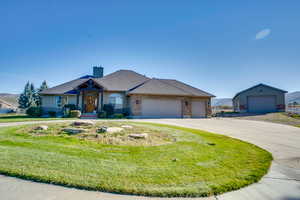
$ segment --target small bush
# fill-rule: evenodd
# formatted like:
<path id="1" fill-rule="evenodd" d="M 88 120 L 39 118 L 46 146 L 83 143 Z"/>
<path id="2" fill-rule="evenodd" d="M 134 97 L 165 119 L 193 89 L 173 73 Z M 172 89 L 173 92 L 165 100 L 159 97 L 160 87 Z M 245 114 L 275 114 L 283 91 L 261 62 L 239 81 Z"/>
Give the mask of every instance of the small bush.
<path id="1" fill-rule="evenodd" d="M 40 107 L 31 107 L 26 110 L 26 114 L 32 117 L 40 117 L 42 114 L 42 108 Z"/>
<path id="2" fill-rule="evenodd" d="M 67 104 L 65 105 L 64 105 L 63 109 L 63 113 L 64 117 L 70 117 L 70 111 L 75 110 L 77 110 L 77 106 L 74 104 Z"/>
<path id="3" fill-rule="evenodd" d="M 66 104 L 65 106 L 64 104 L 64 109 L 68 109 L 67 108 L 70 110 L 77 110 L 77 106 L 74 104 Z"/>
<path id="4" fill-rule="evenodd" d="M 107 116 L 107 117 L 111 117 L 114 113 L 114 106 L 111 104 L 106 104 L 103 106 L 103 110 L 106 112 Z"/>
<path id="5" fill-rule="evenodd" d="M 48 113 L 50 117 L 56 117 L 57 113 L 54 111 L 49 111 Z"/>
<path id="6" fill-rule="evenodd" d="M 104 111 L 100 111 L 102 112 L 98 112 L 97 116 L 98 114 L 98 118 L 107 118 L 107 113 Z"/>
<path id="7" fill-rule="evenodd" d="M 114 113 L 113 118 L 117 119 L 121 119 L 124 118 L 124 114 L 119 113 L 121 114 L 117 113 L 119 114 L 115 114 Z"/>
<path id="8" fill-rule="evenodd" d="M 79 118 L 81 115 L 81 111 L 77 110 L 71 110 L 70 113 L 69 117 L 70 116 L 72 118 Z"/>

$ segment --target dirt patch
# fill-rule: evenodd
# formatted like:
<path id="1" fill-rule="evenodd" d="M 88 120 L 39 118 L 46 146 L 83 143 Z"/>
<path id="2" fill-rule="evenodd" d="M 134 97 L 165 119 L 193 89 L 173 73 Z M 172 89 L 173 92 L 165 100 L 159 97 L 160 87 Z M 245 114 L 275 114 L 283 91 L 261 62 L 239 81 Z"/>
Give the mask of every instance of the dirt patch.
<path id="1" fill-rule="evenodd" d="M 259 115 L 247 116 L 240 116 L 235 118 L 242 119 L 250 120 L 263 121 L 277 123 L 282 124 L 295 126 L 300 127 L 300 119 L 295 118 L 291 117 L 284 113 L 270 113 L 266 114 Z"/>

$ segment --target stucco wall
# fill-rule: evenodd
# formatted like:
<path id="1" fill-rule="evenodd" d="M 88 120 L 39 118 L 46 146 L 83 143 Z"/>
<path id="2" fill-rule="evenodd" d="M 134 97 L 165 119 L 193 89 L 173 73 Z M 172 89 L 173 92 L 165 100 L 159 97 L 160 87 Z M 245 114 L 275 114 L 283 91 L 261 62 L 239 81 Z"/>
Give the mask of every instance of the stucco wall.
<path id="1" fill-rule="evenodd" d="M 46 113 L 50 111 L 60 112 L 62 111 L 62 107 L 58 107 L 56 104 L 56 96 L 60 96 L 58 95 L 43 95 L 41 96 L 42 102 L 42 107 L 44 112 Z M 75 104 L 76 106 L 76 96 L 74 95 L 60 95 L 68 98 L 67 104 Z M 81 105 L 80 103 L 79 105 Z"/>
<path id="2" fill-rule="evenodd" d="M 248 90 L 238 95 L 233 101 L 234 110 L 237 112 L 247 112 L 248 100 L 248 96 L 276 96 L 276 105 L 278 109 L 276 110 L 280 111 L 284 111 L 285 109 L 285 94 L 282 92 L 278 90 L 270 88 L 270 87 L 263 86 L 259 86 L 249 90 Z"/>

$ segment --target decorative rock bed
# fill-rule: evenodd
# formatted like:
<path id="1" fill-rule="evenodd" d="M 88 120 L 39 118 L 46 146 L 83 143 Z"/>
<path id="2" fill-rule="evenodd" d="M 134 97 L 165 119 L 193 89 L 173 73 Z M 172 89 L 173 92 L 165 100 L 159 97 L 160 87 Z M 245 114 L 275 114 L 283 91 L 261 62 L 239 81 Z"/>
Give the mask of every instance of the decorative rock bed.
<path id="1" fill-rule="evenodd" d="M 128 137 L 136 139 L 145 139 L 149 136 L 148 135 L 147 133 L 139 133 L 135 134 L 129 134 Z"/>
<path id="2" fill-rule="evenodd" d="M 35 126 L 34 130 L 47 130 L 48 128 L 49 127 L 45 125 L 41 125 L 36 127 Z"/>
<path id="3" fill-rule="evenodd" d="M 74 126 L 93 126 L 94 124 L 94 122 L 90 121 L 76 121 L 71 124 Z"/>
<path id="4" fill-rule="evenodd" d="M 61 130 L 63 131 L 70 134 L 77 134 L 81 133 L 86 132 L 84 129 L 74 128 L 65 128 Z"/>

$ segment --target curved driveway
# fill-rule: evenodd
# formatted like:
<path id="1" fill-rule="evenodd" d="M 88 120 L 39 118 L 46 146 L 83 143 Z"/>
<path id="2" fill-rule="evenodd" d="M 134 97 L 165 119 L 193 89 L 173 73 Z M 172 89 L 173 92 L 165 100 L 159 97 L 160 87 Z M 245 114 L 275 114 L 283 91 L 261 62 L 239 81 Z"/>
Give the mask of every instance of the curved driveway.
<path id="1" fill-rule="evenodd" d="M 267 150 L 273 154 L 274 161 L 269 172 L 259 183 L 253 184 L 240 190 L 227 193 L 219 196 L 208 198 L 206 199 L 243 200 L 277 200 L 300 200 L 300 128 L 285 125 L 263 122 L 223 118 L 218 119 L 161 119 L 135 120 L 138 121 L 146 121 L 159 123 L 163 123 L 199 129 L 226 135 L 246 141 L 257 145 Z M 29 200 L 56 200 L 60 199 L 67 200 L 88 199 L 86 200 L 103 199 L 124 199 L 128 200 L 141 199 L 161 199 L 159 198 L 152 198 L 113 194 L 80 190 L 22 180 L 10 177 L 0 176 L 0 199 L 11 200 L 18 200 L 16 199 Z M 31 123 L 29 122 L 20 123 L 0 124 L 0 127 L 3 126 Z"/>

